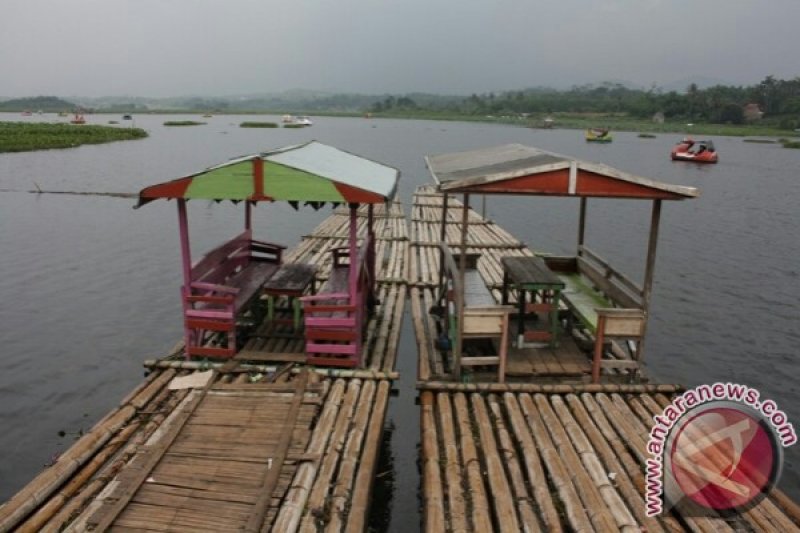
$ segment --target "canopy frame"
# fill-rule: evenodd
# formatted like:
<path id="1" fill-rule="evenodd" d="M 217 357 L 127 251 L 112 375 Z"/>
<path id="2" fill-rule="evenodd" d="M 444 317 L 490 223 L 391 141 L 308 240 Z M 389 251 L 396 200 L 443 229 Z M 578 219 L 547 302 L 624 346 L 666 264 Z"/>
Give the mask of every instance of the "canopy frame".
<path id="1" fill-rule="evenodd" d="M 461 260 L 459 266 L 460 287 L 464 286 L 468 215 L 470 195 L 510 195 L 576 197 L 580 199 L 576 256 L 582 256 L 585 245 L 588 199 L 593 198 L 609 198 L 651 200 L 652 204 L 642 296 L 644 320 L 635 358 L 640 365 L 644 357 L 644 344 L 651 300 L 662 201 L 695 198 L 699 193 L 696 188 L 664 183 L 634 175 L 600 164 L 587 162 L 519 144 L 510 144 L 464 152 L 425 156 L 426 164 L 443 198 L 443 205 L 440 235 L 444 243 L 449 195 L 462 194 Z M 456 379 L 460 379 L 463 332 L 463 321 L 460 320 L 456 338 L 453 343 L 453 372 Z M 599 366 L 593 369 L 593 381 L 599 380 Z M 464 312 L 462 295 L 457 313 L 462 317 Z M 443 270 L 440 266 L 440 287 L 443 282 Z M 444 253 L 440 251 L 440 265 Z"/>
<path id="2" fill-rule="evenodd" d="M 182 296 L 184 315 L 187 310 L 186 290 L 192 283 L 192 260 L 187 203 L 191 199 L 244 202 L 244 226 L 247 233 L 252 231 L 252 207 L 260 202 L 286 201 L 297 209 L 302 201 L 316 208 L 326 203 L 338 204 L 347 203 L 349 210 L 348 246 L 352 259 L 348 270 L 349 293 L 355 294 L 358 282 L 358 266 L 355 261 L 357 245 L 357 211 L 361 203 L 368 204 L 367 239 L 371 244 L 367 252 L 368 298 L 373 301 L 376 283 L 374 239 L 374 204 L 391 202 L 396 192 L 400 172 L 396 169 L 315 141 L 238 158 L 185 177 L 149 186 L 140 191 L 137 208 L 159 198 L 176 200 L 177 206 L 183 282 Z M 267 194 L 271 170 L 280 165 L 299 176 L 309 176 L 322 185 L 314 189 L 300 186 L 294 191 L 292 180 L 284 180 L 278 189 L 285 197 Z M 196 180 L 209 180 L 209 176 L 218 181 L 213 187 L 205 187 L 210 193 L 188 194 Z M 242 170 L 249 164 L 250 188 L 242 177 Z M 185 326 L 185 338 L 187 347 L 192 333 Z M 372 171 L 378 176 L 374 184 L 369 178 Z M 224 188 L 226 178 L 231 188 Z M 220 170 L 221 177 L 213 174 Z M 324 186 L 326 181 L 333 186 Z"/>

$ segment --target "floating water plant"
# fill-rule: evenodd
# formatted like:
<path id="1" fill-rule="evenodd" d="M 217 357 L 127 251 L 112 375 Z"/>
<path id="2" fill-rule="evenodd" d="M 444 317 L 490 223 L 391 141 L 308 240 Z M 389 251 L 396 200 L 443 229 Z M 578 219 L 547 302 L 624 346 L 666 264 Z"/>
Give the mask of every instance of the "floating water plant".
<path id="1" fill-rule="evenodd" d="M 247 121 L 240 123 L 240 127 L 245 128 L 277 128 L 279 124 L 272 122 L 264 122 Z"/>
<path id="2" fill-rule="evenodd" d="M 165 126 L 190 126 L 205 125 L 205 122 L 201 122 L 188 120 L 182 121 L 167 121 L 162 124 Z"/>
<path id="3" fill-rule="evenodd" d="M 0 122 L 0 152 L 16 152 L 66 148 L 75 147 L 84 144 L 97 144 L 122 140 L 128 140 L 144 138 L 148 136 L 147 132 L 139 128 L 119 128 L 97 125 L 85 125 L 78 127 L 68 124 L 28 123 L 14 122 Z"/>

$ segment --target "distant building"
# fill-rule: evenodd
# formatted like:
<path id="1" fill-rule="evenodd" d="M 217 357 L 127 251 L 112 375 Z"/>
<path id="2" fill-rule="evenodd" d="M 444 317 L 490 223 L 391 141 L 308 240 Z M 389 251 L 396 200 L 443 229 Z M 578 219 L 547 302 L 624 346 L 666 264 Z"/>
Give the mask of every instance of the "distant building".
<path id="1" fill-rule="evenodd" d="M 743 108 L 743 114 L 745 122 L 754 122 L 758 121 L 762 118 L 764 113 L 760 109 L 759 105 L 755 103 L 748 103 Z"/>
<path id="2" fill-rule="evenodd" d="M 659 111 L 655 113 L 652 117 L 652 121 L 653 123 L 662 124 L 664 123 L 665 119 L 664 113 Z"/>

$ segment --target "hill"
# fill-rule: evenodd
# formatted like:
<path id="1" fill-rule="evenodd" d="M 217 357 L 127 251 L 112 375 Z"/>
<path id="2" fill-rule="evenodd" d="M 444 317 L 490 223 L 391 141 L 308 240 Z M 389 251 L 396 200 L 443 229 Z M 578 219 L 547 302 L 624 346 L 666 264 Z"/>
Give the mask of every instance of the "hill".
<path id="1" fill-rule="evenodd" d="M 23 111 L 28 110 L 33 111 L 58 112 L 71 110 L 78 107 L 73 103 L 54 96 L 38 96 L 34 97 L 20 98 L 0 101 L 0 111 Z"/>

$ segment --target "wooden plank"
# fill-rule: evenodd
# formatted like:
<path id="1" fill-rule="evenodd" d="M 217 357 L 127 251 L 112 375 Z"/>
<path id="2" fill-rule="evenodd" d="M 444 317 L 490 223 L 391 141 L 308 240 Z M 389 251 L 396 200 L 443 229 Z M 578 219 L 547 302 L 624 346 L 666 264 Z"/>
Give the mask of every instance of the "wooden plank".
<path id="1" fill-rule="evenodd" d="M 295 395 L 283 426 L 282 435 L 267 469 L 260 490 L 260 494 L 254 509 L 244 529 L 248 532 L 260 531 L 266 513 L 267 503 L 273 492 L 282 466 L 287 454 L 287 450 L 291 441 L 293 430 L 304 394 L 304 390 L 308 381 L 309 373 L 303 372 L 295 381 Z"/>
<path id="2" fill-rule="evenodd" d="M 116 495 L 116 500 L 111 503 L 106 501 L 102 507 L 88 519 L 88 525 L 100 531 L 105 531 L 122 511 L 151 472 L 171 444 L 178 436 L 182 428 L 194 411 L 198 407 L 214 380 L 213 376 L 204 389 L 198 391 L 173 421 L 169 429 L 156 444 L 149 448 L 139 469 L 132 474 L 123 488 L 121 494 Z"/>

